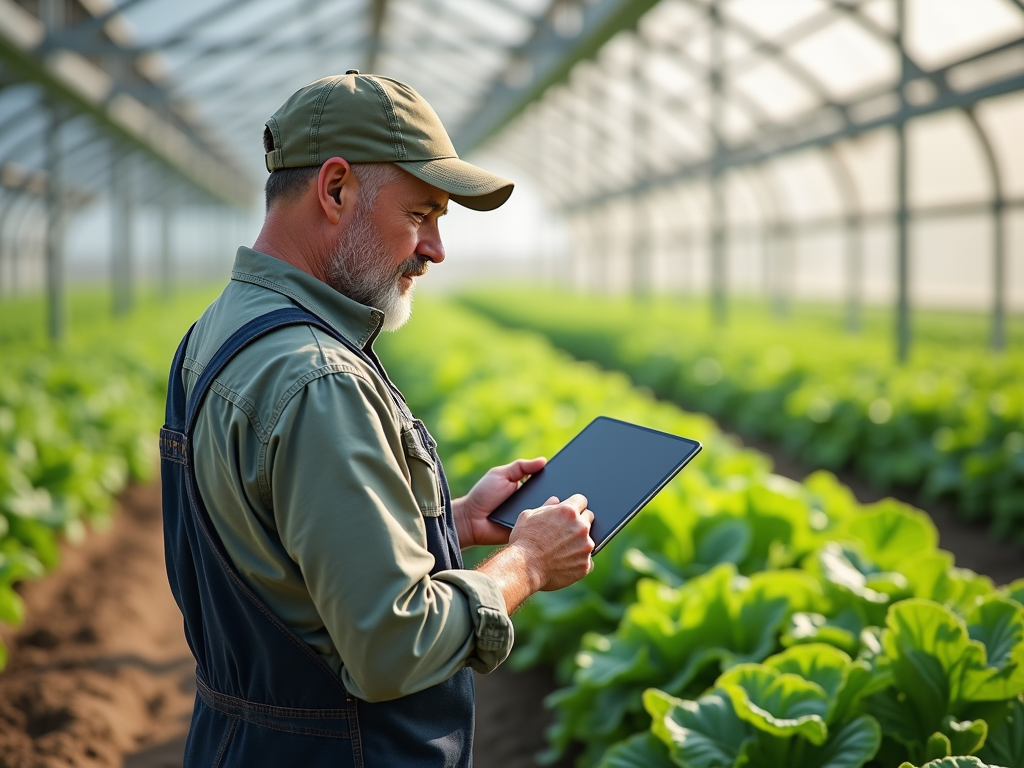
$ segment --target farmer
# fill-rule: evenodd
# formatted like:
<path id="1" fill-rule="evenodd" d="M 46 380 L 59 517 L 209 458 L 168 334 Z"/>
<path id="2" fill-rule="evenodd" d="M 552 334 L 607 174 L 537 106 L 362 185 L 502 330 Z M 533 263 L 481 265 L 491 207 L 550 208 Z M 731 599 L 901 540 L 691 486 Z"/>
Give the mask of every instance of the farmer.
<path id="1" fill-rule="evenodd" d="M 437 226 L 450 201 L 478 210 L 495 209 L 509 197 L 513 183 L 461 161 L 433 110 L 411 87 L 392 80 L 353 71 L 300 88 L 265 125 L 267 219 L 253 247 L 238 249 L 230 283 L 184 339 L 172 366 L 166 424 L 161 434 L 167 568 L 197 666 L 198 692 L 186 750 L 185 766 L 470 766 L 475 695 L 471 669 L 489 673 L 507 657 L 514 638 L 509 616 L 533 592 L 567 587 L 590 571 L 592 513 L 579 495 L 522 514 L 512 533 L 486 518 L 544 459 L 520 460 L 488 471 L 465 497 L 452 500 L 433 440 L 389 381 L 371 346 L 379 331 L 398 329 L 409 317 L 414 280 L 445 255 Z M 463 570 L 460 547 L 508 543 L 476 570 Z"/>

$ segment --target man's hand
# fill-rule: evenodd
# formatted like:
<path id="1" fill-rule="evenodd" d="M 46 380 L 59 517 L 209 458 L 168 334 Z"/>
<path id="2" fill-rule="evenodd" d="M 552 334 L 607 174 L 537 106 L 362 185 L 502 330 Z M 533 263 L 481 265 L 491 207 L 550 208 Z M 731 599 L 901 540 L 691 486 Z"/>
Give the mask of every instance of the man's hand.
<path id="1" fill-rule="evenodd" d="M 562 502 L 552 496 L 543 507 L 521 512 L 509 541 L 509 545 L 480 566 L 479 570 L 494 578 L 502 592 L 509 614 L 535 592 L 561 589 L 583 578 L 594 567 L 590 556 L 595 545 L 589 534 L 594 515 L 587 507 L 587 498 L 577 493 Z"/>
<path id="2" fill-rule="evenodd" d="M 506 465 L 491 469 L 477 482 L 467 495 L 453 501 L 453 510 L 460 546 L 464 548 L 474 545 L 491 545 L 508 543 L 511 533 L 509 529 L 490 520 L 486 517 L 513 493 L 522 480 L 543 468 L 547 462 L 543 457 L 527 460 L 521 459 Z"/>

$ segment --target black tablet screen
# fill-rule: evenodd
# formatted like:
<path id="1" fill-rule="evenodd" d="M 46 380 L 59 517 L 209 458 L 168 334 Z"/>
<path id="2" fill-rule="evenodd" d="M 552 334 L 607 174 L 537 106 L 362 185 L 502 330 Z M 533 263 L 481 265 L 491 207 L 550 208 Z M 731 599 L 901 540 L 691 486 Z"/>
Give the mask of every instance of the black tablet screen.
<path id="1" fill-rule="evenodd" d="M 591 532 L 596 552 L 672 478 L 702 448 L 699 442 L 606 417 L 598 417 L 550 460 L 545 468 L 529 479 L 490 515 L 491 519 L 509 527 L 513 526 L 522 510 L 537 508 L 552 496 L 562 500 L 576 493 L 585 495 L 595 516 Z"/>

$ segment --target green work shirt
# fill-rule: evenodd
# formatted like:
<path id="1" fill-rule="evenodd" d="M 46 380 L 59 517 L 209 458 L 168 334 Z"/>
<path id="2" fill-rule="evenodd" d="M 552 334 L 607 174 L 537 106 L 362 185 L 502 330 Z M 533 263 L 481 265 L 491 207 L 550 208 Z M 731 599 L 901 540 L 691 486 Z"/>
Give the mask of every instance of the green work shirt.
<path id="1" fill-rule="evenodd" d="M 195 425 L 193 451 L 198 486 L 220 539 L 240 575 L 270 609 L 337 672 L 353 695 L 372 702 L 396 698 L 439 684 L 467 665 L 480 672 L 490 672 L 508 656 L 514 638 L 502 593 L 491 578 L 475 570 L 448 570 L 429 575 L 436 562 L 427 547 L 424 517 L 443 513 L 436 471 L 412 436 L 415 426 L 399 412 L 382 377 L 359 356 L 320 330 L 300 325 L 281 328 L 240 351 L 214 381 Z M 323 319 L 358 348 L 368 349 L 381 328 L 383 313 L 343 296 L 316 278 L 278 259 L 243 247 L 238 250 L 230 284 L 197 322 L 183 361 L 186 393 L 191 393 L 205 365 L 233 331 L 258 315 L 297 304 Z"/>

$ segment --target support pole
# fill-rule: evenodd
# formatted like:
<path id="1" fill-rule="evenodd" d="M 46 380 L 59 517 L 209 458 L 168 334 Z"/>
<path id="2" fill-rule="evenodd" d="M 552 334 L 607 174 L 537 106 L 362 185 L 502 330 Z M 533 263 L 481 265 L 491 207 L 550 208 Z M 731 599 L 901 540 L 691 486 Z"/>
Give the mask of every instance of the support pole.
<path id="1" fill-rule="evenodd" d="M 992 235 L 992 297 L 990 346 L 995 353 L 1004 351 L 1007 343 L 1006 332 L 1007 299 L 1006 262 L 1006 208 L 1005 189 L 1000 165 L 990 138 L 973 108 L 964 109 L 965 116 L 972 127 L 978 140 L 987 164 L 992 191 L 991 215 Z"/>
<path id="2" fill-rule="evenodd" d="M 591 111 L 589 106 L 587 77 L 589 73 L 586 67 L 577 69 L 575 94 L 576 100 L 575 129 L 576 143 L 574 154 L 574 177 L 576 193 L 580 199 L 585 199 L 592 188 L 591 168 L 597 165 L 597 158 L 591 151 L 591 146 L 597 144 L 591 140 Z M 592 263 L 595 230 L 592 224 L 592 211 L 588 208 L 584 208 L 575 215 L 577 225 L 574 229 L 574 241 L 572 275 L 573 288 L 580 293 L 586 293 L 588 286 L 588 273 L 596 266 Z"/>
<path id="3" fill-rule="evenodd" d="M 896 229 L 897 302 L 896 311 L 896 356 L 899 363 L 904 364 L 908 361 L 911 343 L 909 288 L 909 220 L 908 197 L 908 154 L 905 119 L 901 118 L 895 125 L 897 142 L 896 215 L 895 225 Z M 908 64 L 904 43 L 906 13 L 905 0 L 895 0 L 897 15 L 897 26 L 895 39 L 901 60 L 900 99 L 902 108 L 906 109 L 906 91 Z"/>
<path id="4" fill-rule="evenodd" d="M 651 136 L 649 116 L 644 112 L 649 106 L 652 93 L 644 70 L 645 40 L 638 31 L 634 39 L 631 103 L 632 128 L 631 133 L 633 175 L 636 187 L 644 183 L 649 172 L 648 152 Z M 653 282 L 650 229 L 651 217 L 648 208 L 649 202 L 639 190 L 630 197 L 631 265 L 631 285 L 634 298 L 641 300 L 649 296 Z"/>
<path id="5" fill-rule="evenodd" d="M 724 46 L 721 13 L 718 5 L 713 3 L 708 5 L 711 37 L 709 78 L 710 100 L 710 130 L 713 147 L 713 156 L 710 183 L 710 212 L 709 210 L 712 310 L 713 323 L 723 327 L 727 321 L 727 278 L 725 218 L 725 195 L 723 177 L 723 164 L 725 152 L 723 133 L 724 106 L 723 87 Z"/>
<path id="6" fill-rule="evenodd" d="M 994 352 L 1004 352 L 1007 345 L 1006 322 L 1007 307 L 1006 268 L 1006 228 L 1005 203 L 1000 195 L 993 203 L 992 212 L 993 236 L 993 296 L 991 346 Z"/>
<path id="7" fill-rule="evenodd" d="M 122 154 L 119 147 L 113 146 L 111 203 L 112 225 L 112 242 L 111 279 L 113 298 L 113 315 L 122 317 L 132 309 L 132 229 L 134 210 L 131 156 L 126 153 Z"/>
<path id="8" fill-rule="evenodd" d="M 169 178 L 164 178 L 165 187 L 161 195 L 160 216 L 160 293 L 162 298 L 166 300 L 170 298 L 174 291 L 174 276 L 172 246 L 172 226 L 174 214 L 172 195 L 172 188 Z"/>
<path id="9" fill-rule="evenodd" d="M 48 336 L 52 344 L 57 345 L 63 340 L 66 325 L 64 229 L 65 215 L 63 196 L 61 191 L 63 164 L 62 149 L 60 144 L 63 113 L 59 105 L 50 104 L 50 120 L 47 133 L 47 170 L 45 227 L 45 261 L 47 301 L 47 326 Z"/>
<path id="10" fill-rule="evenodd" d="M 863 226 L 859 216 L 851 215 L 846 218 L 845 225 L 846 265 L 846 331 L 851 334 L 859 334 L 863 329 L 862 310 L 863 262 Z"/>

